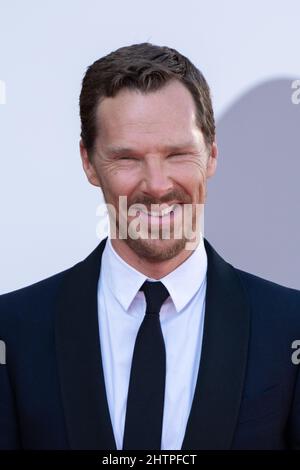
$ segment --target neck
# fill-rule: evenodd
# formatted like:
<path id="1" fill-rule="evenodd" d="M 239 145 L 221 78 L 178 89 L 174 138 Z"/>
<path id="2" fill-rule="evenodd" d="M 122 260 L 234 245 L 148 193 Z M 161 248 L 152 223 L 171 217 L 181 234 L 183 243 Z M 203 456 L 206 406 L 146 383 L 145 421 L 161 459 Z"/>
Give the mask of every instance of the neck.
<path id="1" fill-rule="evenodd" d="M 145 275 L 149 278 L 156 279 L 160 279 L 162 278 L 171 272 L 184 262 L 193 252 L 192 250 L 188 250 L 184 249 L 174 257 L 170 259 L 159 261 L 161 260 L 151 260 L 140 256 L 131 249 L 123 240 L 117 239 L 111 239 L 111 243 L 114 249 L 119 256 L 127 263 L 132 267 L 138 271 Z"/>

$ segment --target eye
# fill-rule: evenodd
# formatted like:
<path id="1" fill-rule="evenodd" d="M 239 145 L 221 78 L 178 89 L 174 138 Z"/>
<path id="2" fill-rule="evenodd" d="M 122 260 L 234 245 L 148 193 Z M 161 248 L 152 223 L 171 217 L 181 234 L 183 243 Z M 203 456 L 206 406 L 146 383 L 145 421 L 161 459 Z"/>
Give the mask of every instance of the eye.
<path id="1" fill-rule="evenodd" d="M 135 157 L 131 156 L 123 156 L 118 158 L 120 159 L 118 160 L 137 160 Z"/>
<path id="2" fill-rule="evenodd" d="M 178 153 L 174 154 L 170 154 L 168 157 L 168 158 L 181 157 L 185 156 L 188 154 L 186 153 Z"/>

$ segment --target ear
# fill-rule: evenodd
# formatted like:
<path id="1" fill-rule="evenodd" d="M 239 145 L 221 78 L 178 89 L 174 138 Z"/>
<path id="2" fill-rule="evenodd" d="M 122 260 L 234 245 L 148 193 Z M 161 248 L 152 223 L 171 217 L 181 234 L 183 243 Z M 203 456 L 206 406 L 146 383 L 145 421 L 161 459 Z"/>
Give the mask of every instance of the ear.
<path id="1" fill-rule="evenodd" d="M 212 177 L 214 174 L 216 170 L 217 164 L 218 148 L 216 142 L 214 141 L 211 147 L 210 152 L 208 159 L 207 166 L 207 174 L 206 172 L 207 178 L 208 178 Z"/>
<path id="2" fill-rule="evenodd" d="M 96 172 L 93 164 L 83 143 L 81 138 L 79 145 L 80 147 L 80 152 L 83 168 L 89 182 L 93 185 L 99 187 L 101 186 Z"/>

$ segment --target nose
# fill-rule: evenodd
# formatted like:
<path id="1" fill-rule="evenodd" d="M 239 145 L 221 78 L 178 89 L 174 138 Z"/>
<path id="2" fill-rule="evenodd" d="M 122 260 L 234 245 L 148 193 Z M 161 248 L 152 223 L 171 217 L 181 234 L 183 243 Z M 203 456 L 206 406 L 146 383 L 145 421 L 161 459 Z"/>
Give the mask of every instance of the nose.
<path id="1" fill-rule="evenodd" d="M 143 170 L 144 173 L 143 178 L 143 189 L 144 193 L 154 198 L 159 199 L 165 195 L 173 189 L 173 185 L 168 171 L 167 164 L 160 157 L 154 156 L 149 155 L 147 159 L 145 159 L 145 164 Z"/>

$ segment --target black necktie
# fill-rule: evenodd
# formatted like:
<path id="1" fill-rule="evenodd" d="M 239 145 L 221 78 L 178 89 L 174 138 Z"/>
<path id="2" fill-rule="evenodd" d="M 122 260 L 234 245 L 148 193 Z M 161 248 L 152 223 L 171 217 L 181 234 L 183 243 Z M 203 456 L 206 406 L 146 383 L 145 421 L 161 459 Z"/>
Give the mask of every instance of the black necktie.
<path id="1" fill-rule="evenodd" d="M 123 450 L 161 450 L 162 425 L 164 402 L 166 367 L 166 359 L 165 346 L 161 328 L 159 313 L 163 303 L 169 295 L 168 291 L 160 281 L 154 282 L 145 281 L 140 290 L 144 292 L 147 306 L 146 313 L 138 332 L 135 343 L 131 368 L 128 393 L 123 445 Z"/>

